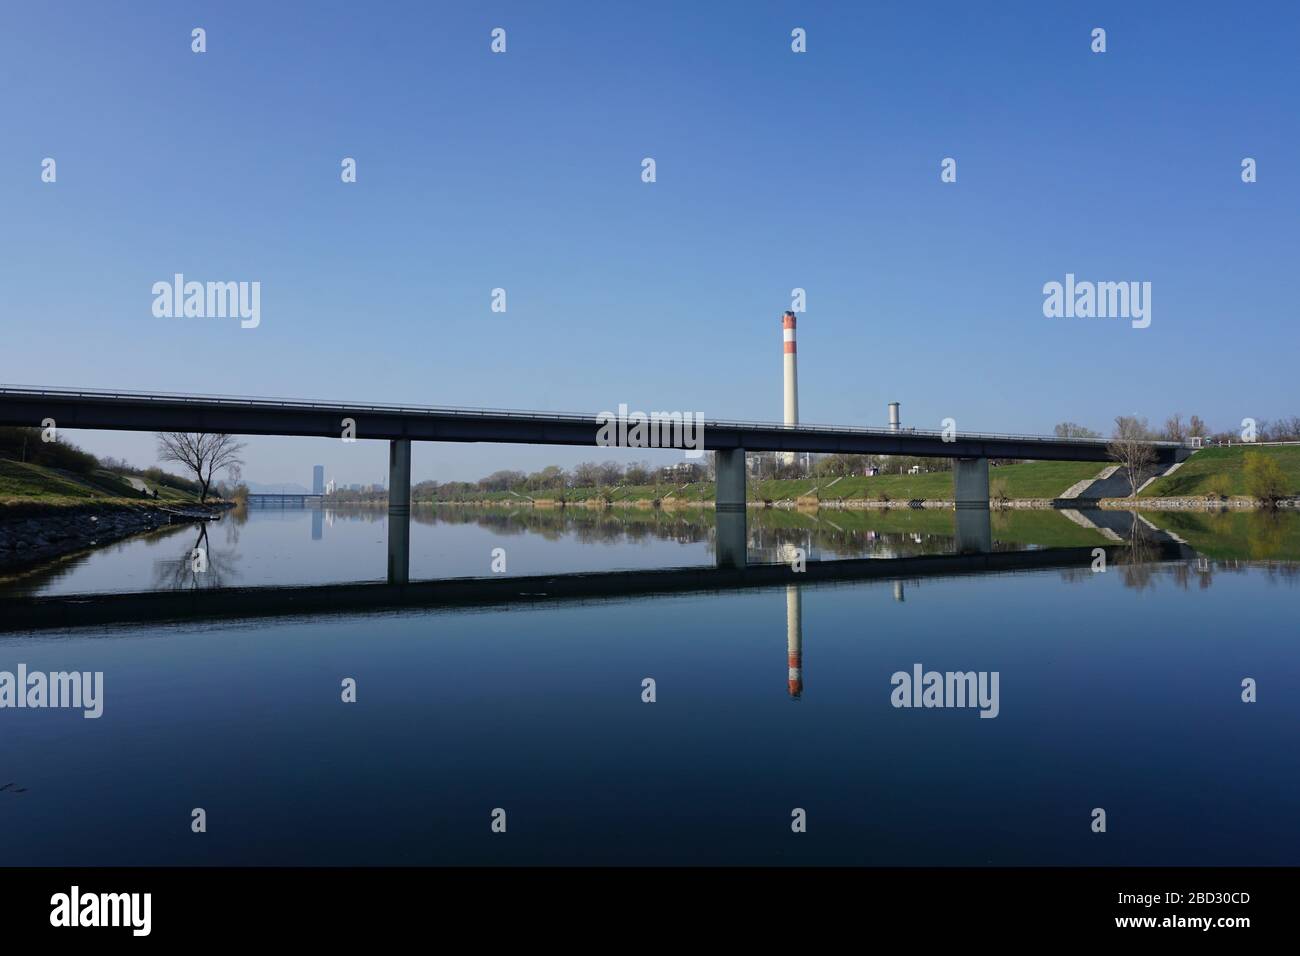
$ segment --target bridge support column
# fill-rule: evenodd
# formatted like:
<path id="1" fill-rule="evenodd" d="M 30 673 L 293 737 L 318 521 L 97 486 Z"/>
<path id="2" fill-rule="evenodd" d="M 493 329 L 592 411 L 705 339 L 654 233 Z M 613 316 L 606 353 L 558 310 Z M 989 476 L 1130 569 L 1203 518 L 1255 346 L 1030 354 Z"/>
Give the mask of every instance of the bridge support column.
<path id="1" fill-rule="evenodd" d="M 390 584 L 404 584 L 409 580 L 410 532 L 411 444 L 409 439 L 390 440 L 389 459 L 388 556 L 388 568 L 387 579 Z"/>
<path id="2" fill-rule="evenodd" d="M 989 487 L 989 468 L 987 458 L 958 458 L 953 460 L 956 537 L 956 548 L 959 553 L 987 553 L 992 551 L 992 544 Z"/>
<path id="3" fill-rule="evenodd" d="M 716 495 L 715 502 L 716 536 L 715 550 L 717 567 L 744 568 L 747 563 L 746 493 L 745 452 L 743 448 L 719 450 L 715 452 L 716 481 L 715 486 Z"/>

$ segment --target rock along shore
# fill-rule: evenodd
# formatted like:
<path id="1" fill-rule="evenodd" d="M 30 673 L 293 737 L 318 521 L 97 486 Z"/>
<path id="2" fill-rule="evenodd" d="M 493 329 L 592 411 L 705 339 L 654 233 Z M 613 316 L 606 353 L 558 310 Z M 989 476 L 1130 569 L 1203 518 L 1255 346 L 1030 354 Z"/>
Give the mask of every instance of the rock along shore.
<path id="1" fill-rule="evenodd" d="M 63 508 L 47 508 L 37 504 L 0 507 L 0 571 L 10 571 L 38 564 L 93 547 L 104 545 L 172 524 L 212 520 L 232 505 L 223 503 L 201 505 L 193 504 L 88 505 Z"/>

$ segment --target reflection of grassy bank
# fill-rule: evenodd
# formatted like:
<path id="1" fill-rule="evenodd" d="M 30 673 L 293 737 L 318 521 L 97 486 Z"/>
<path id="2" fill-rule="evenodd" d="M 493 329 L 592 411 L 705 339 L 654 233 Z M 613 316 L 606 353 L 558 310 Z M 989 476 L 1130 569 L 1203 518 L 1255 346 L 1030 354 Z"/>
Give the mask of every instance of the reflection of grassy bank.
<path id="1" fill-rule="evenodd" d="M 1006 542 L 1037 545 L 1047 547 L 1079 547 L 1112 543 L 1099 531 L 1083 527 L 1071 521 L 1059 512 L 1054 510 L 992 511 L 992 531 L 995 539 Z"/>
<path id="2" fill-rule="evenodd" d="M 934 509 L 913 509 L 902 507 L 867 511 L 822 511 L 814 513 L 783 509 L 749 509 L 748 522 L 752 527 L 804 529 L 820 527 L 850 531 L 909 534 L 952 535 L 954 526 L 952 513 Z"/>
<path id="3" fill-rule="evenodd" d="M 750 510 L 749 522 L 754 527 L 783 528 L 837 527 L 845 531 L 873 531 L 884 534 L 912 534 L 953 536 L 955 518 L 952 510 L 901 508 L 856 511 L 820 511 L 816 516 L 780 509 Z M 1082 527 L 1070 521 L 1056 510 L 991 511 L 991 525 L 994 538 L 1002 542 L 1051 547 L 1075 547 L 1110 543 L 1100 532 Z"/>
<path id="4" fill-rule="evenodd" d="M 1146 516 L 1158 527 L 1176 534 L 1196 550 L 1212 558 L 1227 559 L 1300 561 L 1300 514 L 1289 511 L 1263 511 L 1242 512 L 1149 512 Z"/>
<path id="5" fill-rule="evenodd" d="M 632 537 L 651 535 L 680 539 L 705 536 L 716 523 L 712 508 L 687 508 L 671 511 L 629 508 L 607 509 L 538 509 L 529 507 L 467 506 L 447 505 L 432 509 L 415 508 L 411 514 L 416 522 L 476 523 L 497 528 L 504 533 L 520 533 L 526 529 L 555 536 L 562 533 L 622 535 Z M 827 535 L 827 545 L 847 537 L 864 539 L 868 532 L 884 535 L 954 536 L 955 516 L 951 510 L 904 508 L 807 512 L 783 509 L 749 509 L 748 522 L 750 529 L 778 534 Z M 1003 543 L 1049 547 L 1078 547 L 1111 543 L 1099 532 L 1076 525 L 1057 511 L 992 511 L 991 516 L 993 536 Z"/>

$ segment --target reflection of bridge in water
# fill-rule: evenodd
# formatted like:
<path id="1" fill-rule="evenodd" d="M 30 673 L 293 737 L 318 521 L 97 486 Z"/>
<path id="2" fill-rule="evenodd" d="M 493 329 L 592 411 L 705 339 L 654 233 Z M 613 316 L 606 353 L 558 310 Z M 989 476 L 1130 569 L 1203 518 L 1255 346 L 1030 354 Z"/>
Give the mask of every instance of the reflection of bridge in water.
<path id="1" fill-rule="evenodd" d="M 253 508 L 264 508 L 268 507 L 291 508 L 321 507 L 323 502 L 323 495 L 307 493 L 297 494 L 290 493 L 284 494 L 263 493 L 257 494 L 250 493 L 247 497 L 248 507 Z"/>
<path id="2" fill-rule="evenodd" d="M 177 622 L 359 614 L 629 599 L 640 596 L 699 593 L 775 587 L 799 589 L 814 585 L 879 580 L 900 582 L 955 576 L 1001 574 L 1021 571 L 1085 569 L 1092 565 L 1095 547 L 1075 547 L 970 554 L 930 554 L 890 559 L 866 558 L 811 562 L 799 573 L 786 564 L 752 565 L 745 568 L 692 567 L 657 570 L 431 580 L 396 584 L 384 582 L 348 583 L 290 587 L 215 588 L 155 592 L 20 596 L 6 600 L 6 613 L 0 620 L 0 633 L 24 631 Z M 1153 544 L 1142 556 L 1146 561 L 1177 560 L 1195 553 L 1177 543 Z M 1104 547 L 1110 562 L 1122 561 L 1129 549 L 1121 546 Z M 802 622 L 798 605 L 792 619 L 797 626 Z"/>

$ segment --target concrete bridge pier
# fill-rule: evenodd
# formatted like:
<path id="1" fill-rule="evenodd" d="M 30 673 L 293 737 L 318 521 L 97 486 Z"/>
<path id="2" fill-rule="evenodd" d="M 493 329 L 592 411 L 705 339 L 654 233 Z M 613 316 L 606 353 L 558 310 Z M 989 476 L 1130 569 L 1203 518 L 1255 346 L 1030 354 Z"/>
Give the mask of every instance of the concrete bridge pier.
<path id="1" fill-rule="evenodd" d="M 745 452 L 742 447 L 715 451 L 716 483 L 715 515 L 716 527 L 715 555 L 717 567 L 744 569 L 747 563 L 746 482 L 745 467 Z"/>
<path id="2" fill-rule="evenodd" d="M 391 584 L 403 584 L 409 581 L 411 458 L 411 444 L 409 439 L 390 440 L 389 459 L 388 555 L 387 581 Z"/>
<path id="3" fill-rule="evenodd" d="M 989 467 L 987 457 L 974 458 L 957 458 L 953 460 L 956 537 L 956 548 L 959 553 L 987 553 L 992 551 L 992 544 L 989 487 Z"/>

